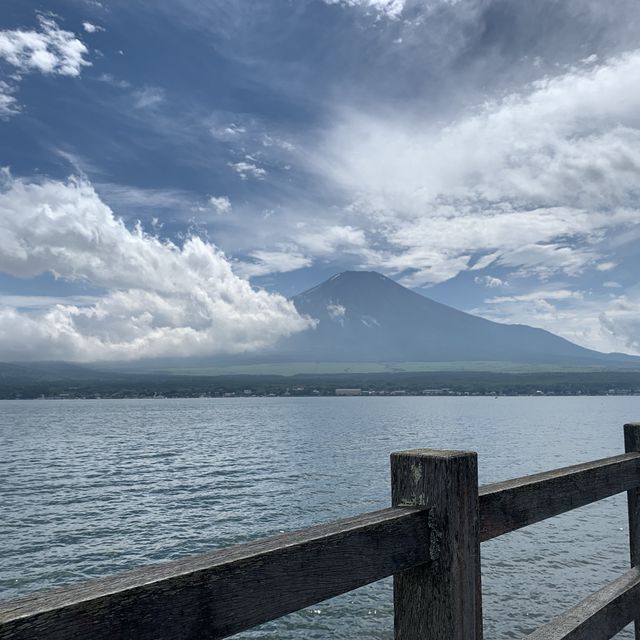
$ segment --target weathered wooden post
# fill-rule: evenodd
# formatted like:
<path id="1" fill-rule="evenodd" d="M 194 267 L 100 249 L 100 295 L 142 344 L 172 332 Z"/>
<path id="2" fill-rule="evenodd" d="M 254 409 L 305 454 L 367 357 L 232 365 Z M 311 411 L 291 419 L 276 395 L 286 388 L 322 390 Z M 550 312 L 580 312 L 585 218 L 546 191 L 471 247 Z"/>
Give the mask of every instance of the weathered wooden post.
<path id="1" fill-rule="evenodd" d="M 634 488 L 627 492 L 628 500 L 630 551 L 631 567 L 636 566 L 640 564 L 640 488 Z M 640 452 L 640 423 L 629 423 L 624 425 L 625 452 Z M 636 640 L 640 640 L 640 619 L 636 619 L 635 624 L 635 636 Z"/>
<path id="2" fill-rule="evenodd" d="M 394 619 L 396 640 L 482 640 L 482 620 L 479 528 L 478 523 L 478 489 L 477 454 L 472 452 L 422 449 L 391 453 L 392 502 L 394 506 L 425 506 L 430 530 L 429 562 L 394 575 Z"/>

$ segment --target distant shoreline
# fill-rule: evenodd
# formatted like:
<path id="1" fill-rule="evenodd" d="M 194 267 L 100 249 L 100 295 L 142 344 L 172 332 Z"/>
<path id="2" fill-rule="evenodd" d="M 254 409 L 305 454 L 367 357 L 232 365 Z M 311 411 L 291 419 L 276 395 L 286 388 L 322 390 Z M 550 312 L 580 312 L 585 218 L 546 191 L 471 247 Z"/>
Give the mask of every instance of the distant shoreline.
<path id="1" fill-rule="evenodd" d="M 366 372 L 302 373 L 293 375 L 261 374 L 196 375 L 186 373 L 101 371 L 60 364 L 53 364 L 27 367 L 0 363 L 0 399 L 70 399 L 183 398 L 206 397 L 221 398 L 256 397 L 336 397 L 336 392 L 378 397 L 401 396 L 506 396 L 640 396 L 640 371 L 618 370 L 583 371 L 473 371 L 469 370 Z"/>
<path id="2" fill-rule="evenodd" d="M 162 400 L 185 399 L 210 400 L 231 400 L 297 398 L 346 398 L 337 394 L 289 393 L 265 395 L 261 394 L 213 395 L 200 395 L 166 396 L 157 395 L 139 396 L 82 396 L 64 397 L 60 396 L 0 398 L 0 401 L 54 401 L 59 402 L 85 400 L 94 400 L 98 401 L 107 400 Z M 428 393 L 365 393 L 349 397 L 368 398 L 414 398 L 418 397 L 429 398 L 488 398 L 549 397 L 640 397 L 640 391 L 633 392 L 597 393 L 516 393 L 504 394 L 482 393 Z"/>

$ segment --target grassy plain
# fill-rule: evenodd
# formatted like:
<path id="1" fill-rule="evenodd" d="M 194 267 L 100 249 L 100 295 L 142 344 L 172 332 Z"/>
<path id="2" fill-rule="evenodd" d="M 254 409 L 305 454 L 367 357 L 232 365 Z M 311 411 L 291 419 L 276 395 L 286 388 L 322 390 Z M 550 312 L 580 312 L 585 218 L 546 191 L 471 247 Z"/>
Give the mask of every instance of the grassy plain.
<path id="1" fill-rule="evenodd" d="M 479 362 L 378 362 L 365 363 L 359 362 L 301 362 L 244 364 L 197 367 L 173 367 L 153 369 L 153 373 L 160 374 L 198 376 L 253 375 L 267 375 L 290 376 L 305 374 L 325 375 L 330 374 L 386 373 L 453 372 L 531 373 L 548 372 L 595 372 L 621 369 L 596 365 L 583 366 L 579 365 L 572 366 L 540 363 L 539 364 L 495 361 Z M 637 370 L 637 368 L 625 367 L 624 370 Z"/>

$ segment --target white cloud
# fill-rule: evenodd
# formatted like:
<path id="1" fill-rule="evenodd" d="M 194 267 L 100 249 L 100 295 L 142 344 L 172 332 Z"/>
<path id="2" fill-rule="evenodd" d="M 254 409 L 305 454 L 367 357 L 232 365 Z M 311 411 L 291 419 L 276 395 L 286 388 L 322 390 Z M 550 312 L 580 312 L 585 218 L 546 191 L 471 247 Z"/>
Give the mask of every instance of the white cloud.
<path id="1" fill-rule="evenodd" d="M 346 314 L 346 307 L 340 304 L 335 303 L 327 306 L 327 311 L 331 319 L 335 320 L 339 320 L 343 318 Z"/>
<path id="2" fill-rule="evenodd" d="M 489 261 L 544 278 L 560 273 L 574 276 L 597 265 L 606 265 L 606 243 L 611 236 L 640 223 L 638 204 L 640 197 L 640 93 L 628 88 L 640 84 L 640 50 L 582 69 L 573 69 L 557 77 L 544 79 L 498 101 L 489 102 L 447 124 L 437 124 L 413 113 L 364 114 L 360 111 L 338 113 L 337 123 L 325 136 L 309 168 L 328 178 L 329 188 L 347 198 L 351 221 L 364 218 L 368 242 L 364 254 L 368 266 L 393 272 L 412 271 L 403 281 L 415 285 L 440 282 L 474 267 L 473 255 L 485 254 Z"/>
<path id="3" fill-rule="evenodd" d="M 13 84 L 0 80 L 0 120 L 6 120 L 20 112 L 21 108 L 15 96 L 22 75 L 37 72 L 49 75 L 79 76 L 83 67 L 92 64 L 84 58 L 88 53 L 87 47 L 72 32 L 60 29 L 52 17 L 38 14 L 39 30 L 16 29 L 12 30 L 0 30 L 0 59 L 12 66 L 15 70 L 11 76 Z"/>
<path id="4" fill-rule="evenodd" d="M 63 279 L 88 282 L 105 292 L 94 304 L 80 305 L 77 300 L 70 304 L 56 304 L 44 309 L 24 310 L 6 302 L 0 308 L 0 359 L 58 359 L 84 361 L 241 352 L 269 345 L 278 338 L 308 327 L 311 321 L 299 316 L 292 304 L 281 296 L 253 290 L 247 281 L 235 275 L 226 257 L 212 245 L 196 237 L 187 238 L 180 246 L 147 234 L 139 227 L 129 230 L 101 200 L 90 184 L 81 179 L 71 179 L 67 182 L 44 180 L 38 182 L 13 178 L 5 169 L 0 197 L 0 271 L 26 279 L 47 272 Z"/>
<path id="5" fill-rule="evenodd" d="M 555 243 L 550 239 L 534 244 L 527 244 L 514 248 L 507 246 L 497 261 L 501 265 L 519 268 L 515 275 L 536 275 L 543 279 L 549 278 L 552 274 L 560 272 L 572 276 L 576 276 L 583 272 L 586 266 L 595 262 L 597 255 L 591 250 L 573 246 L 565 241 L 565 244 Z M 589 233 L 592 229 L 586 226 L 583 230 L 574 232 L 573 242 L 579 241 L 583 238 L 587 238 Z M 597 234 L 601 229 L 597 228 L 593 231 Z M 629 223 L 635 222 L 632 218 Z"/>
<path id="6" fill-rule="evenodd" d="M 339 250 L 359 250 L 366 247 L 366 238 L 363 230 L 347 225 L 312 225 L 304 223 L 299 225 L 295 233 L 296 243 L 308 251 L 317 256 L 330 255 Z"/>
<path id="7" fill-rule="evenodd" d="M 395 18 L 399 17 L 403 10 L 405 5 L 405 0 L 324 0 L 328 4 L 340 4 L 351 7 L 362 7 L 375 10 L 376 11 L 391 18 Z"/>
<path id="8" fill-rule="evenodd" d="M 486 268 L 493 264 L 499 256 L 499 252 L 495 251 L 478 258 L 469 269 L 473 271 L 476 270 L 481 270 Z"/>
<path id="9" fill-rule="evenodd" d="M 0 31 L 0 57 L 15 68 L 20 73 L 27 73 L 36 71 L 45 74 L 54 74 L 70 76 L 79 76 L 83 67 L 92 64 L 83 57 L 88 54 L 88 50 L 84 43 L 76 37 L 74 33 L 59 28 L 54 19 L 44 15 L 39 15 L 38 20 L 40 27 L 38 31 L 21 29 Z"/>
<path id="10" fill-rule="evenodd" d="M 296 270 L 302 268 L 311 266 L 312 260 L 305 256 L 294 250 L 269 251 L 261 250 L 255 250 L 250 255 L 253 261 L 243 261 L 236 263 L 234 270 L 241 275 L 245 277 L 253 277 L 275 273 L 282 273 Z"/>
<path id="11" fill-rule="evenodd" d="M 84 29 L 87 33 L 104 32 L 105 30 L 104 28 L 98 25 L 85 21 L 82 25 Z"/>
<path id="12" fill-rule="evenodd" d="M 216 140 L 227 142 L 233 141 L 247 133 L 247 127 L 245 126 L 234 123 L 220 124 L 219 119 L 212 115 L 209 127 L 209 131 Z"/>
<path id="13" fill-rule="evenodd" d="M 569 289 L 542 289 L 518 295 L 508 296 L 499 296 L 488 299 L 483 306 L 473 310 L 473 312 L 499 322 L 527 324 L 545 329 L 583 346 L 605 352 L 622 352 L 640 354 L 640 296 L 630 293 L 623 295 L 599 296 Z"/>
<path id="14" fill-rule="evenodd" d="M 295 145 L 288 141 L 273 135 L 272 135 L 263 132 L 261 140 L 263 147 L 275 147 L 287 151 L 292 152 L 296 150 Z"/>
<path id="15" fill-rule="evenodd" d="M 278 130 L 272 130 L 272 124 L 258 117 L 223 111 L 214 111 L 206 118 L 206 126 L 210 134 L 217 142 L 225 144 L 235 156 L 242 157 L 240 161 L 227 163 L 245 180 L 251 177 L 261 179 L 266 176 L 267 171 L 259 165 L 259 159 L 263 164 L 267 161 L 270 166 L 280 166 L 286 170 L 292 168 L 286 163 L 291 159 L 291 155 L 298 150 L 297 146 Z"/>
<path id="16" fill-rule="evenodd" d="M 111 74 L 107 73 L 102 73 L 98 78 L 99 81 L 121 89 L 126 89 L 131 86 L 129 82 L 124 80 L 120 80 L 116 78 Z"/>
<path id="17" fill-rule="evenodd" d="M 0 119 L 7 119 L 20 111 L 20 108 L 15 97 L 14 98 L 15 89 L 5 82 L 0 80 Z"/>
<path id="18" fill-rule="evenodd" d="M 93 184 L 100 196 L 104 200 L 111 206 L 119 210 L 126 210 L 131 216 L 131 212 L 143 209 L 159 211 L 160 210 L 171 210 L 174 215 L 181 211 L 190 211 L 195 203 L 193 195 L 186 191 L 175 189 L 164 188 L 160 189 L 144 188 L 114 183 L 100 182 Z M 76 172 L 82 173 L 81 168 L 85 163 L 76 160 L 70 164 Z"/>
<path id="19" fill-rule="evenodd" d="M 264 179 L 267 174 L 266 170 L 256 165 L 255 163 L 251 162 L 240 161 L 235 163 L 229 163 L 229 166 L 238 173 L 242 180 L 247 180 L 249 176 L 259 179 Z"/>
<path id="20" fill-rule="evenodd" d="M 484 301 L 489 304 L 498 304 L 508 302 L 520 303 L 523 302 L 530 302 L 539 303 L 545 305 L 550 300 L 554 300 L 583 299 L 583 294 L 579 292 L 565 289 L 558 289 L 554 290 L 549 290 L 530 292 L 525 294 L 521 294 L 510 296 L 497 296 Z"/>
<path id="21" fill-rule="evenodd" d="M 210 196 L 209 203 L 216 213 L 220 215 L 229 213 L 231 211 L 232 207 L 230 200 L 227 196 Z"/>
<path id="22" fill-rule="evenodd" d="M 6 306 L 21 309 L 47 309 L 53 306 L 58 305 L 90 306 L 95 304 L 99 301 L 99 297 L 93 296 L 50 296 L 22 295 L 0 294 L 0 307 Z"/>
<path id="23" fill-rule="evenodd" d="M 475 277 L 474 280 L 476 284 L 481 284 L 489 288 L 498 288 L 508 286 L 508 282 L 502 280 L 502 279 L 488 275 L 480 277 Z"/>
<path id="24" fill-rule="evenodd" d="M 162 88 L 154 87 L 145 87 L 141 89 L 133 92 L 134 107 L 138 109 L 151 109 L 162 103 L 165 99 L 165 93 Z"/>
<path id="25" fill-rule="evenodd" d="M 405 9 L 417 9 L 421 15 L 429 12 L 442 6 L 458 4 L 462 0 L 324 0 L 325 3 L 331 5 L 342 5 L 346 7 L 354 7 L 361 8 L 367 11 L 371 11 L 375 14 L 393 19 L 400 18 Z M 420 18 L 414 18 L 415 22 L 420 22 Z"/>
<path id="26" fill-rule="evenodd" d="M 640 355 L 640 299 L 622 295 L 610 302 L 608 306 L 600 312 L 598 317 L 603 330 L 608 331 L 616 345 L 621 345 L 620 351 L 636 353 Z"/>

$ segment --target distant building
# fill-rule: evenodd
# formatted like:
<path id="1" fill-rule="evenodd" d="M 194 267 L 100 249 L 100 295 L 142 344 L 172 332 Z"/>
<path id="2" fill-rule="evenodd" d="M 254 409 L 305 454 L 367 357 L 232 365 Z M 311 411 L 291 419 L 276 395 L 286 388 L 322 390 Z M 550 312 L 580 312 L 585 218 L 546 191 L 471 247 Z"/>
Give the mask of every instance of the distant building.
<path id="1" fill-rule="evenodd" d="M 358 396 L 362 395 L 362 390 L 359 388 L 346 388 L 342 389 L 335 389 L 335 396 Z"/>

